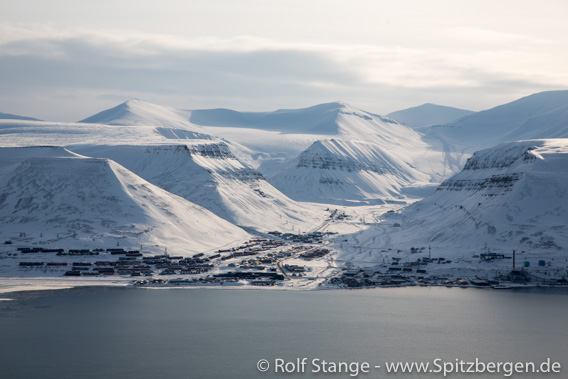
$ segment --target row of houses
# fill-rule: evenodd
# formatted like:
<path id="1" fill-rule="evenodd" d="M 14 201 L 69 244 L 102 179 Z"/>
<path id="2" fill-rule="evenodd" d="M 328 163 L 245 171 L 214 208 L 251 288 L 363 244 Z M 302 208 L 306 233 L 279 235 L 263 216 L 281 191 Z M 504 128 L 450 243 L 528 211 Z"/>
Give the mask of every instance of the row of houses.
<path id="1" fill-rule="evenodd" d="M 346 270 L 340 275 L 329 280 L 329 283 L 335 285 L 344 286 L 348 288 L 372 287 L 383 286 L 401 286 L 414 285 L 414 281 L 410 277 L 394 274 L 385 274 L 378 271 L 366 270 Z"/>
<path id="2" fill-rule="evenodd" d="M 331 250 L 322 248 L 323 249 L 315 249 L 307 251 L 301 254 L 300 253 L 300 257 L 307 260 L 311 260 L 317 258 L 322 257 L 330 253 L 330 251 Z"/>

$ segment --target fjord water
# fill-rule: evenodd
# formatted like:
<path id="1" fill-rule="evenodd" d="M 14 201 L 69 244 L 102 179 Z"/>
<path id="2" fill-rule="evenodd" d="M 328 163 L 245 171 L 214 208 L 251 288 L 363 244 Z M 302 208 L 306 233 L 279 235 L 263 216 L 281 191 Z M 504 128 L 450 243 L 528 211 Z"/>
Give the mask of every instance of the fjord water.
<path id="1" fill-rule="evenodd" d="M 384 368 L 384 361 L 431 362 L 437 358 L 447 361 L 478 359 L 487 362 L 541 362 L 549 358 L 562 364 L 562 373 L 541 375 L 545 377 L 565 377 L 568 367 L 566 344 L 568 340 L 568 292 L 545 290 L 503 291 L 453 288 L 411 288 L 321 291 L 222 290 L 187 289 L 78 288 L 67 290 L 12 294 L 13 301 L 0 302 L 0 378 L 205 378 L 350 377 L 349 374 L 314 374 L 310 373 L 274 374 L 273 365 L 276 358 L 296 362 L 297 358 L 320 359 L 328 361 L 366 362 L 383 367 L 359 374 L 360 378 L 394 377 L 399 378 L 444 377 L 440 374 L 387 374 Z M 261 359 L 267 359 L 272 366 L 267 373 L 258 372 L 256 364 Z M 469 374 L 465 376 L 480 378 L 503 378 L 502 374 Z M 535 374 L 518 375 L 527 378 L 540 377 Z"/>

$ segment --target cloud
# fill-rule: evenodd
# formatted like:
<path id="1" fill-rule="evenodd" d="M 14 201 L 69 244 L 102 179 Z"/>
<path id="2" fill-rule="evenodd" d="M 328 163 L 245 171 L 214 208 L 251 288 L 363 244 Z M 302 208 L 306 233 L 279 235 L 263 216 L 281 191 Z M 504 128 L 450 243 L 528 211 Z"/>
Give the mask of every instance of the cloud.
<path id="1" fill-rule="evenodd" d="M 4 99 L 33 91 L 90 93 L 99 103 L 108 93 L 115 97 L 121 94 L 144 94 L 153 98 L 173 100 L 172 106 L 190 98 L 195 106 L 244 106 L 252 111 L 256 105 L 266 108 L 298 105 L 305 106 L 320 101 L 355 99 L 370 105 L 382 96 L 381 102 L 392 101 L 394 97 L 412 99 L 434 93 L 445 93 L 452 99 L 461 91 L 483 95 L 483 88 L 508 94 L 568 85 L 568 75 L 564 69 L 564 59 L 543 48 L 539 41 L 522 36 L 463 28 L 453 29 L 454 35 L 449 41 L 462 40 L 464 45 L 458 48 L 430 47 L 412 47 L 339 44 L 289 43 L 248 36 L 228 38 L 201 37 L 195 38 L 117 30 L 61 29 L 51 25 L 20 26 L 0 23 L 0 96 Z M 468 48 L 468 43 L 476 45 L 476 49 Z"/>
<path id="2" fill-rule="evenodd" d="M 461 26 L 460 27 L 442 28 L 435 34 L 438 38 L 468 46 L 476 45 L 486 48 L 489 46 L 514 46 L 536 45 L 540 46 L 553 44 L 553 41 L 524 34 L 514 33 L 499 31 L 489 29 Z"/>

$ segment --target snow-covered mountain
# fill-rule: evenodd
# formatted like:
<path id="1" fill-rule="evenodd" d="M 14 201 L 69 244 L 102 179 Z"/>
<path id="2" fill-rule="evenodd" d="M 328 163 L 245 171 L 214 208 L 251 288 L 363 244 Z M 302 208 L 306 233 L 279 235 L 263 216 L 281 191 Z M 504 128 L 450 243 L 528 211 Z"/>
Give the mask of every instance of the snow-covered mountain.
<path id="1" fill-rule="evenodd" d="M 316 134 L 325 135 L 336 134 L 338 131 L 338 126 L 335 121 L 337 115 L 346 105 L 340 102 L 333 102 L 300 109 L 286 109 L 269 112 L 242 112 L 226 109 L 195 110 L 191 112 L 190 121 L 196 125 L 211 126 L 232 127 L 249 128 L 293 134 Z"/>
<path id="2" fill-rule="evenodd" d="M 473 111 L 428 103 L 422 105 L 406 109 L 393 112 L 386 115 L 387 117 L 403 123 L 413 128 L 418 128 L 431 125 L 435 125 L 446 124 L 457 119 L 473 113 Z"/>
<path id="3" fill-rule="evenodd" d="M 22 243 L 47 243 L 64 247 L 75 248 L 84 246 L 111 247 L 118 245 L 137 248 L 141 243 L 146 251 L 162 251 L 167 247 L 169 251 L 184 255 L 205 251 L 240 242 L 249 236 L 246 232 L 213 214 L 205 209 L 149 183 L 112 160 L 80 156 L 62 148 L 52 147 L 35 147 L 31 148 L 0 148 L 0 170 L 3 180 L 0 186 L 0 222 L 3 238 L 9 239 L 19 234 Z"/>
<path id="4" fill-rule="evenodd" d="M 456 170 L 444 156 L 444 152 L 429 145 L 421 134 L 396 121 L 361 110 L 341 102 L 335 102 L 297 110 L 283 110 L 267 113 L 243 113 L 225 110 L 193 111 L 189 121 L 199 124 L 212 133 L 236 140 L 258 154 L 262 162 L 259 169 L 277 189 L 296 200 L 341 204 L 369 203 L 406 199 L 408 195 L 422 197 L 425 189 Z"/>
<path id="5" fill-rule="evenodd" d="M 170 116 L 177 121 L 175 133 L 180 134 L 179 130 L 197 130 L 201 133 L 220 136 L 239 160 L 258 168 L 261 173 L 284 194 L 303 201 L 336 202 L 343 197 L 352 201 L 376 201 L 385 196 L 389 198 L 402 198 L 401 189 L 406 186 L 422 188 L 439 181 L 455 168 L 448 168 L 442 152 L 433 149 L 423 140 L 422 135 L 408 127 L 388 118 L 372 114 L 340 102 L 323 104 L 308 108 L 292 110 L 280 110 L 273 112 L 240 112 L 224 109 L 181 111 L 155 106 L 147 106 L 144 102 L 130 101 L 86 120 L 121 125 L 131 123 L 150 125 L 160 128 Z M 315 141 L 332 139 L 349 147 L 340 152 L 341 149 L 328 149 L 327 156 L 339 153 L 334 159 L 352 161 L 365 157 L 373 159 L 372 155 L 388 155 L 388 163 L 380 163 L 391 166 L 391 171 L 399 167 L 403 172 L 382 178 L 378 178 L 380 170 L 365 176 L 366 170 L 344 171 L 340 178 L 333 178 L 342 182 L 342 190 L 329 190 L 329 182 L 319 177 L 328 178 L 328 173 L 317 174 L 306 172 L 292 172 L 299 167 L 294 162 L 310 154 L 307 150 Z M 156 183 L 135 167 L 119 160 L 124 165 L 151 181 Z M 275 193 L 265 186 L 261 191 L 266 194 Z M 189 120 L 182 126 L 176 117 Z M 223 214 L 223 210 L 216 210 L 216 214 Z M 298 179 L 307 175 L 310 179 Z M 251 219 L 263 220 L 251 215 Z M 203 205 L 197 199 L 189 198 Z M 351 188 L 345 183 L 353 183 Z M 286 178 L 295 178 L 291 182 Z M 349 178 L 350 174 L 358 177 Z M 311 170 L 318 169 L 312 165 Z M 355 192 L 349 193 L 356 187 Z"/>
<path id="6" fill-rule="evenodd" d="M 442 151 L 434 149 L 424 141 L 421 134 L 398 122 L 357 109 L 342 103 L 331 103 L 322 108 L 315 107 L 310 109 L 311 114 L 324 109 L 326 118 L 326 135 L 303 134 L 304 143 L 311 142 L 309 146 L 292 159 L 283 160 L 279 165 L 269 160 L 261 165 L 259 169 L 275 187 L 295 200 L 340 204 L 360 204 L 399 200 L 423 196 L 426 189 L 437 183 L 455 167 L 449 167 Z M 260 146 L 250 146 L 252 150 Z M 279 134 L 278 138 L 287 137 Z"/>
<path id="7" fill-rule="evenodd" d="M 170 192 L 208 209 L 217 215 L 237 225 L 249 227 L 265 231 L 276 230 L 288 231 L 301 229 L 306 230 L 316 225 L 318 212 L 298 204 L 281 193 L 268 183 L 260 173 L 241 163 L 232 153 L 225 143 L 210 141 L 194 141 L 194 144 L 167 144 L 150 146 L 130 145 L 110 145 L 76 146 L 75 151 L 89 156 L 110 158 L 152 183 Z"/>
<path id="8" fill-rule="evenodd" d="M 388 243 L 394 246 L 425 246 L 429 244 L 482 247 L 485 242 L 490 246 L 500 246 L 523 249 L 546 249 L 555 250 L 568 248 L 568 139 L 546 139 L 515 142 L 476 152 L 467 162 L 462 171 L 442 183 L 434 194 L 406 208 L 399 214 L 387 214 Z M 392 227 L 396 222 L 398 227 Z"/>
<path id="9" fill-rule="evenodd" d="M 439 138 L 452 145 L 456 150 L 471 153 L 476 150 L 492 146 L 499 143 L 527 139 L 564 138 L 568 137 L 568 91 L 551 91 L 534 94 L 500 106 L 466 116 L 447 125 L 435 126 L 425 133 Z"/>
<path id="10" fill-rule="evenodd" d="M 10 121 L 0 121 L 0 136 L 3 146 L 59 145 L 86 156 L 112 159 L 149 182 L 206 208 L 223 218 L 238 225 L 266 230 L 308 230 L 318 222 L 320 212 L 308 206 L 298 204 L 282 194 L 266 181 L 262 175 L 235 158 L 227 144 L 221 140 L 207 135 L 194 133 L 185 129 L 140 125 L 130 126 L 94 124 Z"/>
<path id="11" fill-rule="evenodd" d="M 167 138 L 176 139 L 214 139 L 209 135 L 200 132 L 200 128 L 187 120 L 191 111 L 187 111 L 165 106 L 154 104 L 137 99 L 131 99 L 115 107 L 98 113 L 78 122 L 80 123 L 101 124 L 123 126 L 150 126 L 155 127 L 155 132 L 160 134 Z"/>
<path id="12" fill-rule="evenodd" d="M 10 147 L 44 145 L 61 146 L 111 144 L 115 145 L 126 144 L 148 145 L 169 143 L 173 140 L 178 141 L 182 140 L 190 143 L 194 140 L 216 140 L 212 137 L 201 133 L 193 132 L 187 129 L 160 127 L 148 125 L 127 126 L 115 125 L 55 122 L 14 120 L 0 120 L 0 134 L 1 138 L 0 145 L 4 147 Z"/>
<path id="13" fill-rule="evenodd" d="M 307 231 L 323 224 L 322 206 L 313 203 L 348 205 L 395 204 L 399 207 L 415 203 L 399 213 L 381 214 L 394 206 L 372 207 L 373 219 L 385 222 L 355 226 L 361 230 L 353 244 L 378 248 L 433 244 L 487 244 L 530 249 L 559 249 L 568 246 L 566 210 L 568 186 L 568 140 L 559 138 L 512 142 L 473 153 L 478 146 L 493 146 L 496 142 L 538 137 L 568 137 L 568 90 L 536 94 L 487 111 L 471 114 L 447 125 L 423 128 L 427 135 L 391 119 L 369 113 L 343 103 L 331 103 L 303 109 L 256 113 L 225 110 L 185 111 L 132 100 L 75 124 L 19 120 L 0 120 L 0 189 L 0 236 L 24 231 L 35 238 L 35 230 L 69 247 L 92 242 L 97 246 L 136 241 L 149 246 L 182 246 L 185 252 L 206 251 L 248 236 L 239 226 L 260 230 Z"/>
<path id="14" fill-rule="evenodd" d="M 78 122 L 85 123 L 90 123 L 127 126 L 144 125 L 170 127 L 191 127 L 192 125 L 188 120 L 189 113 L 175 108 L 155 104 L 136 99 L 131 99 L 112 108 L 98 113 Z"/>
<path id="15" fill-rule="evenodd" d="M 36 121 L 40 121 L 40 120 L 30 117 L 22 116 L 6 113 L 4 113 L 0 112 L 0 119 L 22 120 Z"/>
<path id="16" fill-rule="evenodd" d="M 399 200 L 407 198 L 403 194 L 405 187 L 414 187 L 428 183 L 430 176 L 410 165 L 405 158 L 404 152 L 382 148 L 377 144 L 360 141 L 352 141 L 337 139 L 316 141 L 296 158 L 286 169 L 282 170 L 271 178 L 271 182 L 279 189 L 293 198 L 301 201 L 328 202 L 336 204 L 351 205 L 361 203 L 383 203 L 387 201 Z"/>
<path id="17" fill-rule="evenodd" d="M 341 102 L 333 102 L 302 109 L 282 110 L 271 112 L 239 112 L 222 109 L 191 111 L 190 122 L 201 125 L 207 133 L 223 137 L 247 147 L 262 173 L 270 176 L 277 167 L 274 163 L 282 163 L 295 158 L 316 141 L 326 139 L 360 140 L 376 143 L 382 146 L 389 145 L 393 149 L 414 146 L 414 149 L 423 150 L 427 145 L 421 141 L 421 136 L 408 127 L 388 118 L 373 114 Z"/>

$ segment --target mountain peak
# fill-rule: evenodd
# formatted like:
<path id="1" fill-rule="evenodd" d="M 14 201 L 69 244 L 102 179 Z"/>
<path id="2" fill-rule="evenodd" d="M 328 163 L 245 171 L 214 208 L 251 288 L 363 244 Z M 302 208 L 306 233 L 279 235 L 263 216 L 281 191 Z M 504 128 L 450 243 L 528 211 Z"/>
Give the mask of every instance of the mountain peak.
<path id="1" fill-rule="evenodd" d="M 312 110 L 323 111 L 330 110 L 334 110 L 344 108 L 350 108 L 350 105 L 342 101 L 335 101 L 331 102 L 323 103 L 303 108 L 291 109 L 286 108 L 284 109 L 279 109 L 272 113 L 289 112 L 298 112 Z"/>
<path id="2" fill-rule="evenodd" d="M 134 98 L 127 100 L 118 106 L 120 107 L 121 106 L 131 108 L 129 107 L 146 106 L 156 106 L 156 104 L 150 103 L 142 100 L 138 98 Z"/>
<path id="3" fill-rule="evenodd" d="M 114 107 L 98 113 L 78 122 L 83 123 L 96 123 L 112 125 L 141 125 L 167 127 L 184 128 L 191 126 L 188 113 L 171 107 L 163 106 L 143 101 L 137 98 L 133 98 L 122 103 Z"/>

